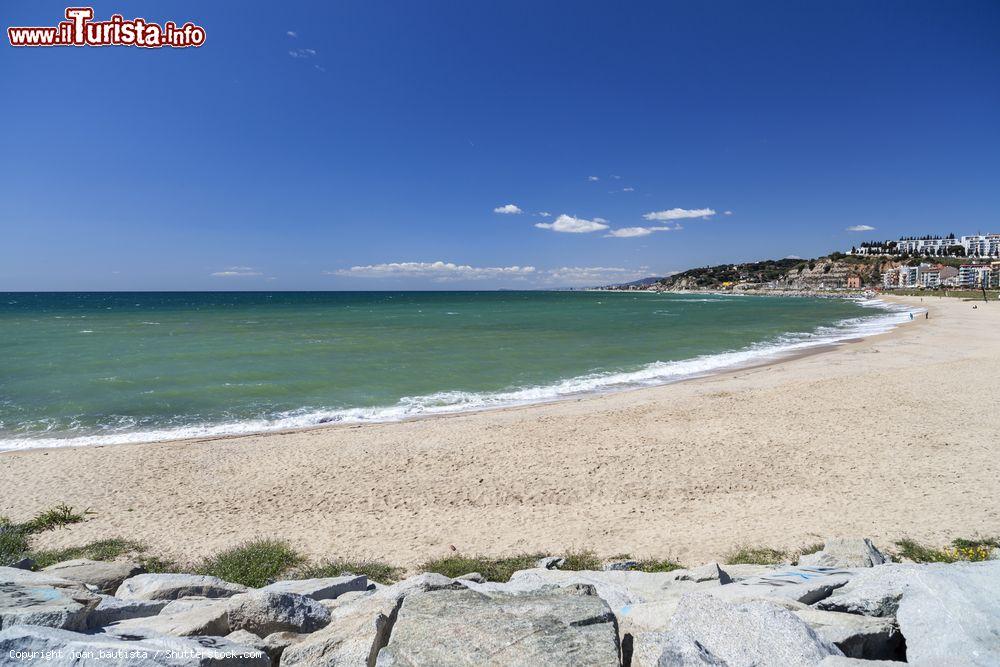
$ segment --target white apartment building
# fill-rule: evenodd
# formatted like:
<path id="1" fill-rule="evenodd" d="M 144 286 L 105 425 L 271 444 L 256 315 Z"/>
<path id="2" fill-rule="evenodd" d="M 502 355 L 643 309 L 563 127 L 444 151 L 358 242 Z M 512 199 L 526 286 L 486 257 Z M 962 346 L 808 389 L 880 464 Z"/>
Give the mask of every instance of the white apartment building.
<path id="1" fill-rule="evenodd" d="M 967 256 L 972 256 L 989 257 L 1000 256 L 1000 234 L 983 234 L 979 235 L 962 236 L 960 240 L 962 246 L 965 248 Z"/>
<path id="2" fill-rule="evenodd" d="M 938 255 L 945 255 L 950 247 L 961 244 L 959 240 L 953 237 L 934 237 L 936 238 L 916 239 L 900 239 L 897 243 L 896 252 L 901 254 L 903 253 L 921 255 L 921 254 Z"/>
<path id="3" fill-rule="evenodd" d="M 957 238 L 953 235 L 946 236 L 915 239 L 911 238 L 902 238 L 897 241 L 879 241 L 869 242 L 852 248 L 850 255 L 901 255 L 905 254 L 920 256 L 950 256 L 962 253 L 954 253 L 950 250 L 956 246 L 962 246 L 966 257 L 1000 257 L 1000 233 L 985 234 L 967 235 Z"/>

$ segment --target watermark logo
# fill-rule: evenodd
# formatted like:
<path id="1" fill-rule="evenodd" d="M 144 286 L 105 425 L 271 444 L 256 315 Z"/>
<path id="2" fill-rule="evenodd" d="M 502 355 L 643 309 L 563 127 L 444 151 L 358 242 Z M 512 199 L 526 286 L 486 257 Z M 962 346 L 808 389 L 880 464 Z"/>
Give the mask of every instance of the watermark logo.
<path id="1" fill-rule="evenodd" d="M 138 18 L 127 20 L 120 14 L 113 14 L 108 21 L 93 21 L 95 11 L 90 7 L 68 7 L 65 11 L 66 21 L 60 21 L 57 26 L 41 27 L 35 26 L 9 27 L 7 31 L 10 44 L 15 47 L 92 46 L 131 46 L 145 48 L 158 48 L 167 47 L 176 48 L 199 47 L 205 43 L 206 30 L 202 27 L 187 21 L 181 27 L 171 20 L 161 25 Z"/>

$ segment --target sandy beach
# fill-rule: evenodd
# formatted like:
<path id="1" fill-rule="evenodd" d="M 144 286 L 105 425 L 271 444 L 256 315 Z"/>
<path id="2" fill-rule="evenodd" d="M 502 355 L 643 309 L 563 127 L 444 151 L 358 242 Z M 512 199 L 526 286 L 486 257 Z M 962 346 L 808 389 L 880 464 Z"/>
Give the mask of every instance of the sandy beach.
<path id="1" fill-rule="evenodd" d="M 218 439 L 0 453 L 0 513 L 19 521 L 60 502 L 93 511 L 86 522 L 37 536 L 38 547 L 72 546 L 112 536 L 144 540 L 154 552 L 187 562 L 252 537 L 284 537 L 312 557 L 371 557 L 408 566 L 451 551 L 493 554 L 590 548 L 602 555 L 669 556 L 688 564 L 719 557 L 739 544 L 797 548 L 833 534 L 866 535 L 885 545 L 904 536 L 938 545 L 957 537 L 1000 533 L 1000 391 L 1000 304 L 978 305 L 954 299 L 908 299 L 931 313 L 891 333 L 789 361 L 667 386 L 551 404 L 392 423 Z"/>

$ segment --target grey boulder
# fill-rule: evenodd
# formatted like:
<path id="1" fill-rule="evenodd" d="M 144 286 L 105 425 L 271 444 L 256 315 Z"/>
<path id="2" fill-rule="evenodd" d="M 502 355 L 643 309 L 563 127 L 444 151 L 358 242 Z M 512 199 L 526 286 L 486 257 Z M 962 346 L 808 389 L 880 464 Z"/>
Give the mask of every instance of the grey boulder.
<path id="1" fill-rule="evenodd" d="M 897 621 L 906 640 L 907 661 L 915 665 L 992 666 L 1000 664 L 1000 561 L 988 561 L 979 563 L 957 563 L 949 565 L 913 567 L 898 607 Z"/>
<path id="2" fill-rule="evenodd" d="M 17 577 L 8 576 L 5 581 L 0 581 L 0 629 L 21 625 L 31 625 L 74 630 L 87 629 L 87 615 L 99 604 L 99 597 L 73 582 L 61 581 L 42 575 Z M 36 575 L 36 573 L 14 570 L 28 575 Z"/>
<path id="3" fill-rule="evenodd" d="M 493 593 L 488 595 L 471 590 L 442 590 L 404 597 L 387 645 L 379 652 L 375 664 L 379 667 L 408 667 L 420 665 L 469 665 L 492 664 L 520 667 L 543 665 L 616 665 L 619 660 L 619 643 L 613 615 L 607 604 L 588 586 L 573 586 L 528 593 Z"/>
<path id="4" fill-rule="evenodd" d="M 99 595 L 100 600 L 87 617 L 87 627 L 91 629 L 103 627 L 120 621 L 158 615 L 169 602 L 165 600 L 124 600 L 108 595 Z"/>
<path id="5" fill-rule="evenodd" d="M 45 658 L 43 664 L 53 667 L 106 667 L 110 665 L 127 665 L 131 667 L 269 667 L 270 661 L 263 652 L 216 637 L 200 637 L 190 638 L 147 636 L 139 637 L 120 637 L 102 634 L 82 634 L 65 630 L 32 626 L 23 626 L 0 631 L 0 665 L 21 665 Z M 21 661 L 16 655 L 25 657 Z"/>
<path id="6" fill-rule="evenodd" d="M 106 667 L 110 665 L 127 665 L 131 667 L 268 667 L 271 661 L 263 652 L 215 637 L 182 638 L 163 636 L 143 636 L 121 637 L 104 634 L 83 634 L 65 630 L 34 626 L 19 626 L 0 631 L 0 665 L 25 665 L 45 657 L 44 664 L 50 667 Z"/>
<path id="7" fill-rule="evenodd" d="M 78 582 L 69 580 L 53 574 L 42 572 L 37 572 L 11 567 L 0 567 L 0 584 L 14 584 L 32 586 L 45 586 L 59 588 L 66 588 L 83 591 L 87 590 L 85 586 Z"/>
<path id="8" fill-rule="evenodd" d="M 231 629 L 229 624 L 227 602 L 211 599 L 192 603 L 188 606 L 172 607 L 168 604 L 158 615 L 133 618 L 121 621 L 105 627 L 107 633 L 119 636 L 135 634 L 146 634 L 167 635 L 181 637 L 204 636 L 224 636 L 230 633 Z"/>
<path id="9" fill-rule="evenodd" d="M 809 608 L 804 610 L 794 611 L 795 615 L 804 621 L 822 638 L 836 645 L 846 656 L 856 658 L 886 660 L 903 660 L 906 654 L 904 640 L 894 619 L 864 616 Z"/>
<path id="10" fill-rule="evenodd" d="M 249 590 L 244 586 L 227 582 L 214 576 L 164 573 L 166 574 L 140 574 L 125 580 L 117 590 L 116 596 L 123 599 L 172 600 L 189 596 L 200 596 L 208 598 L 219 598 L 228 597 Z"/>
<path id="11" fill-rule="evenodd" d="M 316 600 L 335 599 L 346 592 L 365 591 L 368 587 L 368 581 L 366 576 L 360 575 L 345 575 L 336 577 L 278 581 L 265 587 L 261 590 L 278 593 L 292 593 L 306 596 Z"/>
<path id="12" fill-rule="evenodd" d="M 228 602 L 228 625 L 231 630 L 244 630 L 262 637 L 278 632 L 291 631 L 298 633 L 311 633 L 327 625 L 331 616 L 330 610 L 312 598 L 299 594 L 263 589 L 232 597 Z"/>
<path id="13" fill-rule="evenodd" d="M 769 572 L 763 575 L 745 578 L 732 584 L 712 589 L 712 594 L 731 601 L 743 601 L 761 599 L 774 601 L 787 600 L 809 605 L 828 597 L 834 591 L 846 585 L 855 575 L 855 571 L 839 568 L 815 567 L 798 567 L 790 566 Z"/>
<path id="14" fill-rule="evenodd" d="M 331 613 L 331 620 L 323 629 L 305 636 L 286 647 L 281 655 L 281 664 L 285 666 L 332 667 L 373 665 L 379 650 L 385 646 L 404 596 L 372 595 L 348 605 L 336 608 Z"/>
<path id="15" fill-rule="evenodd" d="M 602 570 L 607 571 L 630 570 L 636 569 L 639 565 L 638 561 L 630 560 L 612 560 L 614 561 L 609 561 L 602 564 Z"/>
<path id="16" fill-rule="evenodd" d="M 887 559 L 874 545 L 869 538 L 850 538 L 838 537 L 826 539 L 823 550 L 812 554 L 804 555 L 799 558 L 799 565 L 854 568 L 871 567 L 886 563 Z"/>
<path id="17" fill-rule="evenodd" d="M 687 570 L 677 570 L 677 579 L 681 581 L 692 581 L 698 583 L 712 581 L 718 581 L 720 585 L 725 585 L 733 583 L 733 580 L 727 572 L 723 570 L 717 562 L 711 562 L 699 567 Z"/>
<path id="18" fill-rule="evenodd" d="M 659 661 L 660 667 L 681 667 L 700 665 L 717 665 L 729 667 L 786 667 L 815 665 L 828 656 L 841 656 L 841 652 L 836 646 L 820 637 L 804 622 L 788 610 L 766 602 L 750 602 L 734 604 L 703 593 L 694 593 L 683 597 L 671 621 L 669 634 Z"/>
<path id="19" fill-rule="evenodd" d="M 97 561 L 85 559 L 75 559 L 54 564 L 43 569 L 44 572 L 72 581 L 82 583 L 102 593 L 113 593 L 125 579 L 146 572 L 142 566 L 134 563 Z"/>

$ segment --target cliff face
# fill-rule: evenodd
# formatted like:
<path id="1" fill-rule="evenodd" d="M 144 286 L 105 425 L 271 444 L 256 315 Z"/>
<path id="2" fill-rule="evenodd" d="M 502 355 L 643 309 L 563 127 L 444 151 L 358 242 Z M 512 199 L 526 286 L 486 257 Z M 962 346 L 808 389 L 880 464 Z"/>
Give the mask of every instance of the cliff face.
<path id="1" fill-rule="evenodd" d="M 890 266 L 882 269 L 881 264 L 896 266 L 894 262 L 861 262 L 845 260 L 832 260 L 827 257 L 811 262 L 805 262 L 787 272 L 785 276 L 771 283 L 768 287 L 780 289 L 807 290 L 819 290 L 835 288 L 848 288 L 848 276 L 857 275 L 861 278 L 861 286 L 868 287 L 873 286 L 881 280 L 881 270 L 887 270 Z"/>

